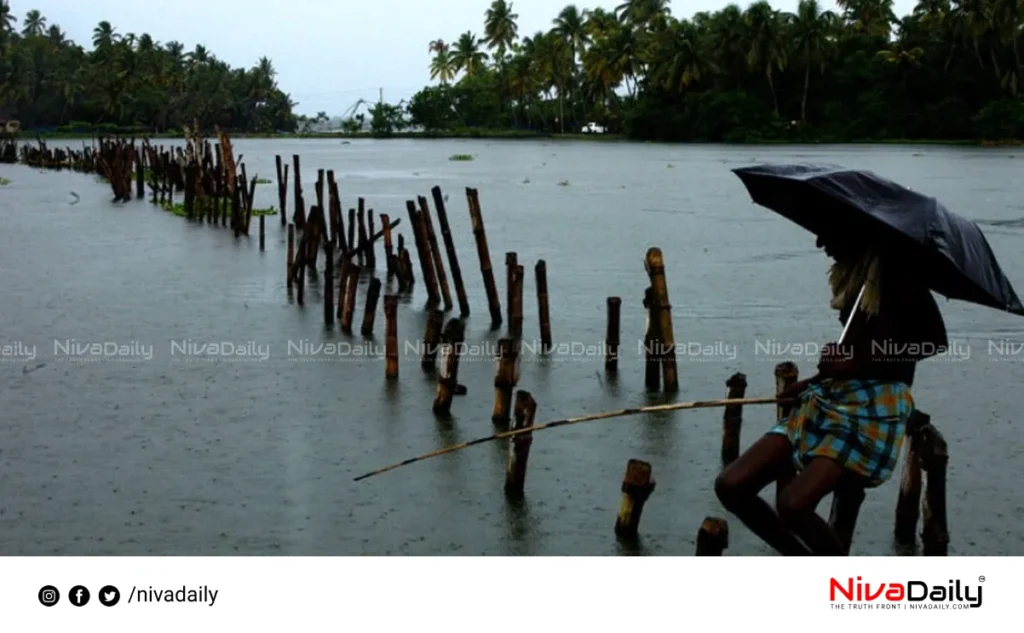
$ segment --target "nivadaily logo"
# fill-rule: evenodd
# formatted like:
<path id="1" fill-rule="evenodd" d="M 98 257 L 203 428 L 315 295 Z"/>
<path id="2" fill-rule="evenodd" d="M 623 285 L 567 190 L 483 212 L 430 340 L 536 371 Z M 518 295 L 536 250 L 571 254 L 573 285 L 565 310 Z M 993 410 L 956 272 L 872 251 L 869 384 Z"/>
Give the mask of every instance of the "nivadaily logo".
<path id="1" fill-rule="evenodd" d="M 830 602 L 849 602 L 853 608 L 910 609 L 954 609 L 977 608 L 982 607 L 982 584 L 985 576 L 979 577 L 979 584 L 971 586 L 958 580 L 949 580 L 947 585 L 933 585 L 924 581 L 915 581 L 879 583 L 863 582 L 863 578 L 859 576 L 841 581 L 835 578 L 830 578 Z M 846 605 L 834 605 L 833 607 L 841 608 Z"/>

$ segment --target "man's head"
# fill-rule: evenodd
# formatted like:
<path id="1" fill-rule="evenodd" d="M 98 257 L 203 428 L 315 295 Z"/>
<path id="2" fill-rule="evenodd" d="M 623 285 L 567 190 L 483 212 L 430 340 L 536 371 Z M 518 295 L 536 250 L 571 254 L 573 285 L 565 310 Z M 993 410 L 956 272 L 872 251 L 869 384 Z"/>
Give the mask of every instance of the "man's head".
<path id="1" fill-rule="evenodd" d="M 822 235 L 817 238 L 816 248 L 824 248 L 826 255 L 838 262 L 843 262 L 855 259 L 861 254 L 862 249 L 850 245 L 849 242 L 842 239 L 835 235 Z"/>

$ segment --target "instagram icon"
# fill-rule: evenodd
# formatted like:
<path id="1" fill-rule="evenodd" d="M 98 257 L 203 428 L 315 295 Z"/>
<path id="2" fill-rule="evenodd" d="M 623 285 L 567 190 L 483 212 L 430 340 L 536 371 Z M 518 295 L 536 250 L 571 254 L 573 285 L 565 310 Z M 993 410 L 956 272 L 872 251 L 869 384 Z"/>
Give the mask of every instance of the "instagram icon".
<path id="1" fill-rule="evenodd" d="M 44 606 L 49 607 L 53 606 L 59 602 L 60 594 L 56 587 L 48 585 L 41 588 L 38 593 L 39 602 Z"/>

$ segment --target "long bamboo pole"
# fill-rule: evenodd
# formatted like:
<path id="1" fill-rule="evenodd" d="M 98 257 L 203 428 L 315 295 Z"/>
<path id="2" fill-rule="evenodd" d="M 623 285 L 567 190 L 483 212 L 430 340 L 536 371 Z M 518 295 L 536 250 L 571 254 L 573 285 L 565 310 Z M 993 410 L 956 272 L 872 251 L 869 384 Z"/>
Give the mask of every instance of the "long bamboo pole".
<path id="1" fill-rule="evenodd" d="M 762 397 L 742 399 L 726 399 L 706 401 L 696 401 L 632 408 L 586 415 L 558 420 L 524 428 L 502 432 L 489 436 L 479 438 L 454 445 L 375 470 L 355 478 L 354 481 L 360 481 L 410 464 L 446 454 L 491 441 L 513 437 L 525 433 L 530 433 L 541 430 L 580 423 L 646 413 L 721 407 L 736 405 L 777 404 L 782 401 L 776 397 Z"/>

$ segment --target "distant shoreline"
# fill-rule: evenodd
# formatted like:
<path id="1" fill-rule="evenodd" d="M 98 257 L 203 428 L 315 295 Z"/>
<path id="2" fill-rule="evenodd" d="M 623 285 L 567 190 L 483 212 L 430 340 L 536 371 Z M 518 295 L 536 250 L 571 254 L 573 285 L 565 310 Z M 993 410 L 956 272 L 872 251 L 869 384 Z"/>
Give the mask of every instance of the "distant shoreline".
<path id="1" fill-rule="evenodd" d="M 529 131 L 505 130 L 453 130 L 449 131 L 415 132 L 400 132 L 385 136 L 378 136 L 368 133 L 321 132 L 289 134 L 229 132 L 229 136 L 234 139 L 275 139 L 394 140 L 404 139 L 435 140 L 538 140 L 611 142 L 677 145 L 706 144 L 745 146 L 827 145 L 927 145 L 950 146 L 1005 147 L 1024 147 L 1024 140 L 1011 139 L 994 141 L 986 140 L 901 139 L 815 140 L 766 140 L 758 142 L 727 143 L 648 141 L 632 140 L 621 134 L 545 133 Z M 38 137 L 44 140 L 90 140 L 99 134 L 76 132 L 40 132 L 23 131 L 19 136 L 21 141 L 31 142 Z M 135 134 L 135 138 L 166 139 L 182 139 L 184 134 L 175 131 L 155 134 Z M 133 134 L 104 132 L 106 136 L 129 137 Z"/>

